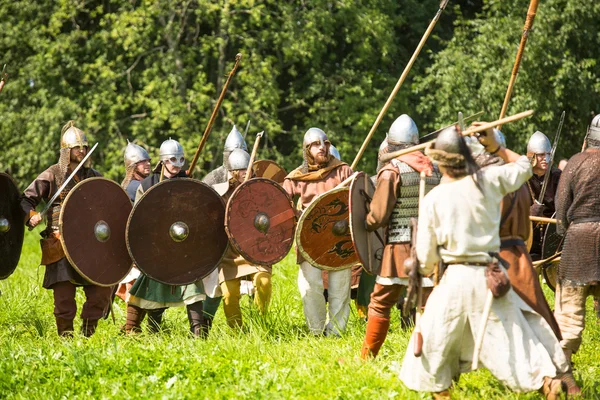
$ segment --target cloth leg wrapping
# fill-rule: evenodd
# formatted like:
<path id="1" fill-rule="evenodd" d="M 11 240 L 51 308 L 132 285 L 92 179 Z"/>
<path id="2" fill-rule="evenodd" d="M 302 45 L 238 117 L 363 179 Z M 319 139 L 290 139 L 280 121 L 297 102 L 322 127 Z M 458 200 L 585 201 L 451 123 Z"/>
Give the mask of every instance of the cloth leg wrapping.
<path id="1" fill-rule="evenodd" d="M 166 311 L 166 308 L 156 308 L 158 309 L 147 310 L 148 320 L 148 326 L 149 332 L 154 333 L 158 332 L 161 328 L 162 321 L 164 312 Z"/>
<path id="2" fill-rule="evenodd" d="M 59 282 L 51 286 L 54 297 L 54 314 L 56 318 L 61 318 L 65 320 L 73 320 L 76 314 L 77 308 L 76 302 L 75 300 L 76 286 L 69 282 Z"/>
<path id="3" fill-rule="evenodd" d="M 569 285 L 559 281 L 555 293 L 555 316 L 560 328 L 562 336 L 561 345 L 564 349 L 570 350 L 573 353 L 577 352 L 582 342 L 582 334 L 585 327 L 585 315 L 586 311 L 585 306 L 588 290 L 588 286 L 579 286 Z"/>
<path id="4" fill-rule="evenodd" d="M 240 305 L 241 293 L 240 295 L 241 278 L 237 278 L 225 281 L 221 283 L 221 290 L 223 294 L 223 308 L 228 324 L 231 328 L 240 328 L 243 323 Z"/>
<path id="5" fill-rule="evenodd" d="M 141 332 L 141 324 L 145 316 L 146 312 L 140 308 L 136 306 L 129 304 L 127 307 L 127 311 L 125 329 L 125 333 L 136 332 Z"/>
<path id="6" fill-rule="evenodd" d="M 326 327 L 326 334 L 340 335 L 345 330 L 349 316 L 350 311 L 351 289 L 351 285 L 352 269 L 346 269 L 339 271 L 330 271 L 329 276 L 329 287 L 328 291 L 329 303 L 329 320 Z"/>
<path id="7" fill-rule="evenodd" d="M 86 296 L 86 300 L 83 306 L 81 314 L 81 318 L 85 320 L 96 321 L 105 316 L 111 302 L 113 287 L 104 287 L 93 285 L 87 285 L 82 287 Z"/>
<path id="8" fill-rule="evenodd" d="M 272 291 L 271 274 L 267 272 L 258 272 L 254 274 L 253 280 L 253 284 L 256 289 L 256 294 L 254 299 L 254 303 L 258 309 L 263 314 L 267 312 L 268 306 L 270 302 Z"/>
<path id="9" fill-rule="evenodd" d="M 300 264 L 298 279 L 298 285 L 302 300 L 304 313 L 310 333 L 316 335 L 323 333 L 325 326 L 327 312 L 325 299 L 323 293 L 324 288 L 322 279 L 321 270 L 316 268 L 305 261 Z M 350 288 L 349 279 L 347 287 L 349 292 Z"/>
<path id="10" fill-rule="evenodd" d="M 208 333 L 204 322 L 203 311 L 203 307 L 202 300 L 194 303 L 186 305 L 187 314 L 190 327 L 190 331 L 194 336 L 199 337 L 205 337 Z"/>

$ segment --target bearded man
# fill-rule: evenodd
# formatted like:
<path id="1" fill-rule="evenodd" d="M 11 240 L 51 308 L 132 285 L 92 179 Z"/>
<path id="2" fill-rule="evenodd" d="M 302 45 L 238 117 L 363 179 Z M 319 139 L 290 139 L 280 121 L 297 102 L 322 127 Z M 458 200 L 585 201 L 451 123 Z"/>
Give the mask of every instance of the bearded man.
<path id="1" fill-rule="evenodd" d="M 506 165 L 480 170 L 474 161 L 467 145 L 456 127 L 450 127 L 440 133 L 433 148 L 427 149 L 426 154 L 438 164 L 443 176 L 442 183 L 433 189 L 424 197 L 419 215 L 416 251 L 422 274 L 430 274 L 438 262 L 443 261 L 447 267 L 443 277 L 430 296 L 420 322 L 423 343 L 419 358 L 414 353 L 415 335 L 410 340 L 399 377 L 410 389 L 436 393 L 437 398 L 450 398 L 449 387 L 463 373 L 471 370 L 475 349 L 475 336 L 483 334 L 481 354 L 475 354 L 480 363 L 505 385 L 517 392 L 541 390 L 548 399 L 558 399 L 564 389 L 563 383 L 554 377 L 568 369 L 568 364 L 553 331 L 545 320 L 523 301 L 510 287 L 493 284 L 507 278 L 495 255 L 500 249 L 499 227 L 501 218 L 500 205 L 504 196 L 519 189 L 531 176 L 531 166 L 527 159 L 499 145 L 491 129 L 480 136 L 482 144 L 490 154 L 496 154 L 505 161 Z M 490 317 L 484 332 L 479 332 L 484 305 L 491 290 L 497 297 L 492 300 Z"/>
<path id="2" fill-rule="evenodd" d="M 350 307 L 350 297 L 351 269 L 329 272 L 328 300 L 329 304 L 328 310 L 325 300 L 322 274 L 321 270 L 313 266 L 303 259 L 298 252 L 297 261 L 300 265 L 298 277 L 298 284 L 302 299 L 305 316 L 310 333 L 314 335 L 338 335 L 345 329 L 349 315 Z M 330 154 L 330 143 L 325 132 L 318 128 L 311 128 L 304 134 L 303 147 L 303 153 L 304 161 L 302 165 L 290 173 L 284 180 L 283 187 L 292 199 L 298 198 L 298 209 L 302 211 L 309 205 L 314 198 L 334 188 L 352 174 L 352 169 L 345 163 L 338 160 Z M 326 325 L 328 312 L 329 321 Z"/>
<path id="3" fill-rule="evenodd" d="M 75 298 L 77 287 L 82 285 L 86 298 L 81 314 L 82 322 L 81 333 L 88 338 L 94 333 L 99 319 L 104 316 L 108 308 L 112 293 L 112 287 L 103 287 L 92 284 L 82 277 L 68 261 L 60 241 L 59 218 L 63 202 L 68 194 L 78 182 L 88 178 L 102 176 L 99 172 L 91 168 L 87 161 L 51 205 L 46 216 L 46 228 L 41 234 L 42 259 L 41 264 L 46 266 L 42 287 L 53 290 L 54 302 L 54 313 L 59 336 L 68 337 L 73 335 L 73 322 L 77 309 Z M 71 173 L 85 157 L 89 148 L 87 138 L 84 132 L 75 126 L 74 121 L 69 121 L 62 130 L 60 155 L 59 162 L 48 168 L 35 179 L 24 192 L 21 201 L 21 206 L 25 214 L 25 224 L 31 228 L 36 227 L 43 218 L 35 210 L 41 201 L 48 202 Z"/>

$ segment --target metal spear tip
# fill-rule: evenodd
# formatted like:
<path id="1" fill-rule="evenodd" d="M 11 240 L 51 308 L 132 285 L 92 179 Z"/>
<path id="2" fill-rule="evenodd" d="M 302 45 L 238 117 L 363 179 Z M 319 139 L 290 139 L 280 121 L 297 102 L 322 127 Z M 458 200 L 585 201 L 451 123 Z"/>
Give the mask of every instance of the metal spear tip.
<path id="1" fill-rule="evenodd" d="M 446 5 L 448 4 L 449 0 L 442 0 L 440 3 L 439 8 L 441 9 L 445 9 Z"/>
<path id="2" fill-rule="evenodd" d="M 241 60 L 242 56 L 242 53 L 237 53 L 235 57 L 236 61 L 237 61 Z"/>
<path id="3" fill-rule="evenodd" d="M 258 133 L 256 137 L 258 138 L 262 138 L 263 134 L 264 136 L 264 131 L 262 131 Z"/>
<path id="4" fill-rule="evenodd" d="M 0 234 L 7 233 L 10 229 L 10 225 L 9 221 L 5 218 L 1 216 L 0 217 Z"/>

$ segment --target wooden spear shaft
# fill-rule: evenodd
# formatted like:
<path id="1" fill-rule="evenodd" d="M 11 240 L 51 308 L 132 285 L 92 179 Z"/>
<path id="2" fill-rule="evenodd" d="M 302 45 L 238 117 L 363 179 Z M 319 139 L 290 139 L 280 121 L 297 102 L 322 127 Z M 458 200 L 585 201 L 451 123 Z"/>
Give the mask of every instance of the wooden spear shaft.
<path id="1" fill-rule="evenodd" d="M 214 109 L 212 113 L 208 123 L 189 168 L 188 172 L 188 176 L 192 177 L 194 169 L 198 160 L 199 156 L 205 145 L 209 135 L 211 131 L 219 109 L 221 105 L 230 83 L 232 79 L 238 68 L 242 55 L 241 53 L 238 53 L 235 58 L 235 63 L 233 68 L 229 74 L 227 79 L 223 87 Z"/>
<path id="2" fill-rule="evenodd" d="M 253 165 L 256 155 L 260 140 L 264 133 L 264 131 L 258 133 L 254 144 L 249 163 L 246 171 L 246 175 L 244 181 L 244 182 L 250 179 Z"/>
<path id="3" fill-rule="evenodd" d="M 529 110 L 515 115 L 503 118 L 499 120 L 484 124 L 481 125 L 475 128 L 468 129 L 461 134 L 466 137 L 475 133 L 482 132 L 486 130 L 495 126 L 500 123 L 502 124 L 511 122 L 531 116 L 533 114 L 533 110 Z M 400 150 L 390 153 L 385 154 L 381 158 L 381 162 L 386 162 L 400 156 L 424 149 L 435 142 L 434 140 L 424 143 L 405 149 Z"/>
<path id="4" fill-rule="evenodd" d="M 538 6 L 539 0 L 531 0 L 527 14 L 519 47 L 509 83 L 505 96 L 499 119 L 502 119 L 506 114 L 507 108 L 512 94 L 519 70 L 524 51 L 530 31 L 533 25 Z M 502 125 L 501 123 L 496 128 L 501 129 Z"/>
<path id="5" fill-rule="evenodd" d="M 354 171 L 363 154 L 367 146 L 388 109 L 411 69 L 418 55 L 435 26 L 448 2 L 448 0 L 442 0 L 436 14 L 430 23 L 426 31 L 398 81 L 379 114 L 376 119 L 372 127 L 362 145 L 351 166 Z"/>

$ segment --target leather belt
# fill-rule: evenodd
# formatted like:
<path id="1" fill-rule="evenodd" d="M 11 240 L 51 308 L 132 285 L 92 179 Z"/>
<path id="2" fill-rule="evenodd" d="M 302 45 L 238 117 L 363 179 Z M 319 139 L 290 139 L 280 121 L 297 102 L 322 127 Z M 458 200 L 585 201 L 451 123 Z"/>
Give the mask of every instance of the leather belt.
<path id="1" fill-rule="evenodd" d="M 445 265 L 458 265 L 477 266 L 486 266 L 486 267 L 491 263 L 485 262 L 472 262 L 456 261 L 452 261 L 454 262 L 445 263 Z"/>
<path id="2" fill-rule="evenodd" d="M 506 248 L 516 246 L 524 246 L 526 245 L 524 240 L 520 239 L 508 239 L 501 241 L 500 249 L 501 248 Z"/>

